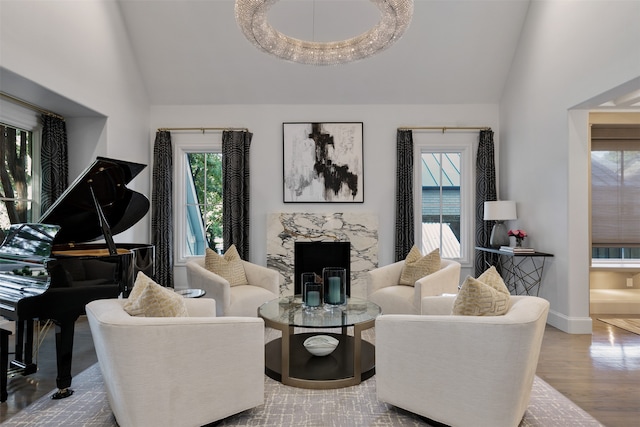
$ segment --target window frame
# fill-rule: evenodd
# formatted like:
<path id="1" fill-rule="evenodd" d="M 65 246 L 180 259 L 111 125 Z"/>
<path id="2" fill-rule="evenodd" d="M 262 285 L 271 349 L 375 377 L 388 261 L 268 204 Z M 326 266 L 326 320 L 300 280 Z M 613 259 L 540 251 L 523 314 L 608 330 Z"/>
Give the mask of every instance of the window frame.
<path id="1" fill-rule="evenodd" d="M 41 114 L 31 109 L 0 99 L 0 122 L 6 125 L 28 131 L 32 132 L 32 151 L 31 155 L 32 161 L 31 179 L 32 177 L 31 222 L 39 221 L 41 213 L 41 150 L 42 124 L 40 118 Z"/>
<path id="2" fill-rule="evenodd" d="M 474 236 L 473 227 L 474 223 L 473 210 L 475 196 L 474 187 L 475 177 L 473 173 L 473 164 L 475 164 L 475 157 L 474 146 L 478 135 L 468 134 L 469 138 L 455 138 L 455 141 L 448 142 L 442 138 L 422 138 L 414 133 L 414 239 L 417 246 L 422 248 L 422 167 L 416 167 L 415 165 L 421 165 L 422 154 L 434 152 L 438 153 L 453 152 L 460 152 L 461 156 L 460 166 L 461 170 L 460 187 L 461 208 L 460 235 L 460 258 L 453 258 L 464 267 L 470 267 L 473 263 Z"/>
<path id="3" fill-rule="evenodd" d="M 599 139 L 602 140 L 602 130 L 595 135 L 593 132 L 593 126 L 608 128 L 614 128 L 618 125 L 626 126 L 631 125 L 637 125 L 640 118 L 640 113 L 626 112 L 589 112 L 588 135 L 588 154 L 589 204 L 588 208 L 589 218 L 589 255 L 590 267 L 595 270 L 600 269 L 620 269 L 624 271 L 628 269 L 637 269 L 640 264 L 640 258 L 599 258 L 593 257 L 594 247 L 598 246 L 593 243 L 592 229 L 593 227 L 593 170 L 592 172 L 593 164 L 592 158 L 594 141 Z"/>
<path id="4" fill-rule="evenodd" d="M 217 140 L 211 138 L 211 134 L 176 133 L 172 135 L 174 174 L 173 178 L 174 220 L 174 264 L 177 266 L 183 266 L 191 260 L 202 258 L 203 255 L 187 255 L 186 246 L 186 209 L 184 209 L 187 203 L 185 188 L 186 182 L 187 167 L 186 156 L 189 153 L 222 153 L 222 143 L 221 138 Z"/>

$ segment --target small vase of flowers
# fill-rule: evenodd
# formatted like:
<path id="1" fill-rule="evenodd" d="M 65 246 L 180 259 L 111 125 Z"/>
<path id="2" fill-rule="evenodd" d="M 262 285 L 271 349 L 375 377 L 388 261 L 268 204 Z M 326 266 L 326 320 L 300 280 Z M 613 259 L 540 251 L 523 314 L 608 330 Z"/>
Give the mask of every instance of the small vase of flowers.
<path id="1" fill-rule="evenodd" d="M 508 235 L 516 238 L 516 247 L 522 247 L 522 243 L 525 237 L 527 237 L 527 234 L 525 230 L 517 229 L 515 230 L 510 230 L 508 231 Z"/>

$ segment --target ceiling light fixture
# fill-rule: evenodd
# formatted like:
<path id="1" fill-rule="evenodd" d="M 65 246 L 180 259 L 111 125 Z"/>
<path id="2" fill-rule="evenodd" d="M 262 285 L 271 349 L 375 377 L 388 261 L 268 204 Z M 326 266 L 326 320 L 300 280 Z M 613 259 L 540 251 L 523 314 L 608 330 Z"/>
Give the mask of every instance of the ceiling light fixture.
<path id="1" fill-rule="evenodd" d="M 259 49 L 282 59 L 294 62 L 313 65 L 332 65 L 351 62 L 365 58 L 386 49 L 401 37 L 410 24 L 413 12 L 413 0 L 369 0 L 377 6 L 381 13 L 381 20 L 369 30 L 355 37 L 341 41 L 327 42 L 318 42 L 301 40 L 290 37 L 280 32 L 267 22 L 267 11 L 280 0 L 235 0 L 235 12 L 236 20 L 246 38 Z"/>

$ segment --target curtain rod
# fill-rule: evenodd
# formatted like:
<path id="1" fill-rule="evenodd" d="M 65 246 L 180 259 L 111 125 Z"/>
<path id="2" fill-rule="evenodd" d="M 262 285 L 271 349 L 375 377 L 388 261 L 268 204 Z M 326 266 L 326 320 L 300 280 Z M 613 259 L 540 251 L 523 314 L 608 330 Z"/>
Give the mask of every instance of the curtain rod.
<path id="1" fill-rule="evenodd" d="M 417 126 L 413 127 L 408 126 L 404 127 L 398 127 L 397 130 L 441 130 L 443 134 L 448 130 L 491 130 L 491 127 L 467 127 L 445 126 Z"/>
<path id="2" fill-rule="evenodd" d="M 195 127 L 175 128 L 171 128 L 165 127 L 163 128 L 158 128 L 157 131 L 200 131 L 204 134 L 207 131 L 241 131 L 248 132 L 247 128 L 222 127 Z"/>
<path id="3" fill-rule="evenodd" d="M 66 120 L 63 116 L 60 115 L 47 110 L 23 100 L 15 97 L 4 92 L 0 92 L 0 98 L 3 98 L 9 101 L 27 108 L 40 113 L 57 118 L 61 120 Z"/>

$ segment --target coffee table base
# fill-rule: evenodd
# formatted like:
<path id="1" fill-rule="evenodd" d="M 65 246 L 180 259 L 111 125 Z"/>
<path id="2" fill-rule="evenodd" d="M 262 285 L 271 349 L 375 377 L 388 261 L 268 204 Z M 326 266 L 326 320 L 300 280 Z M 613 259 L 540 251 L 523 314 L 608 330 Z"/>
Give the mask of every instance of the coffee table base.
<path id="1" fill-rule="evenodd" d="M 354 377 L 354 354 L 355 340 L 353 336 L 333 333 L 322 333 L 333 337 L 339 340 L 337 348 L 329 355 L 320 357 L 311 355 L 303 346 L 304 340 L 310 337 L 321 333 L 302 333 L 290 335 L 289 375 L 283 379 L 282 374 L 282 337 L 265 344 L 265 372 L 267 376 L 284 384 L 302 388 L 317 389 L 328 389 L 345 387 L 355 385 L 375 375 L 375 345 L 361 339 L 361 352 L 360 375 Z"/>

